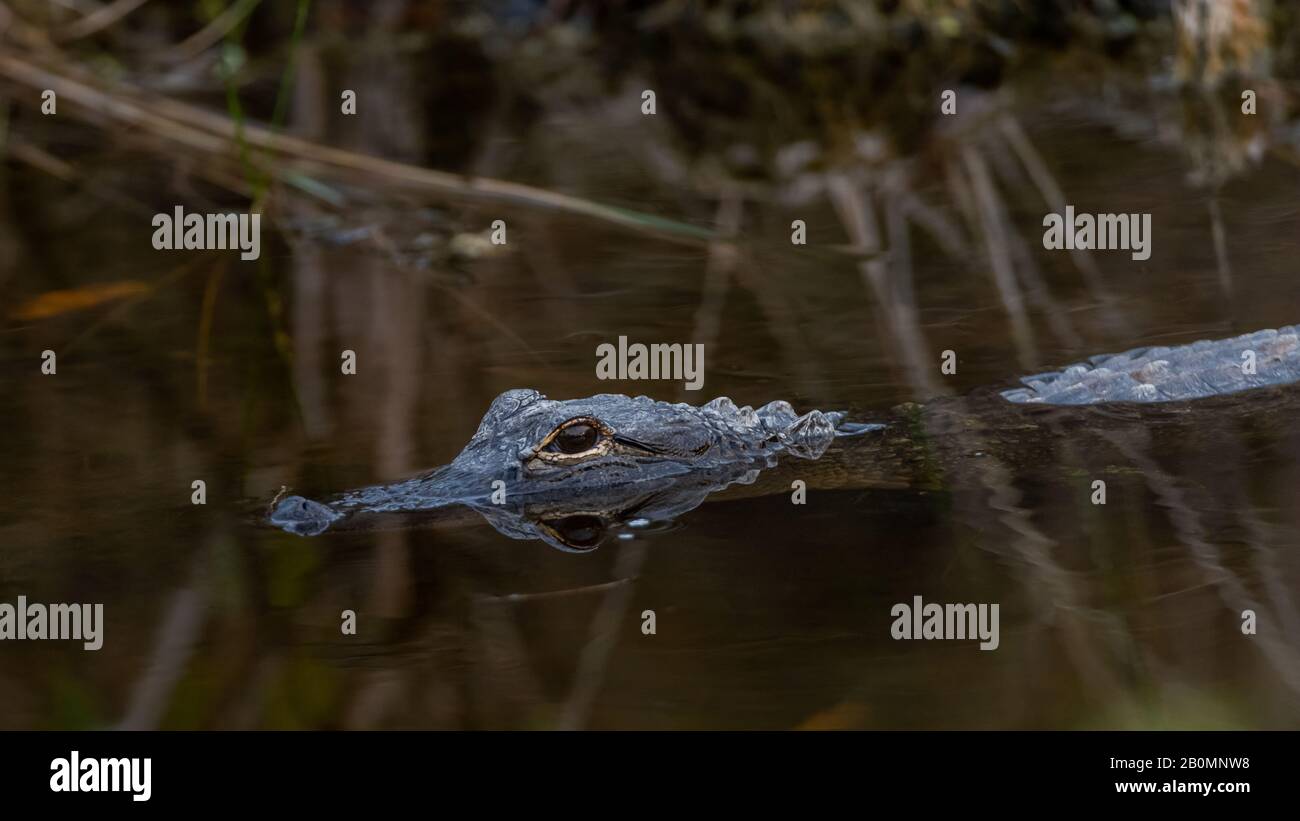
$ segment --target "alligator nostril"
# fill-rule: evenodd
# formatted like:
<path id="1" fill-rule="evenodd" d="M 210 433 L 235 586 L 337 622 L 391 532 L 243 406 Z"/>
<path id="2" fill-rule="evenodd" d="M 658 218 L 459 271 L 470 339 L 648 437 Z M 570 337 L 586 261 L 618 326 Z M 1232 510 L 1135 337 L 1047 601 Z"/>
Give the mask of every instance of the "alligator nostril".
<path id="1" fill-rule="evenodd" d="M 336 512 L 327 505 L 297 496 L 284 499 L 272 512 L 269 518 L 272 523 L 289 532 L 301 535 L 315 535 L 328 528 L 335 521 L 343 517 L 343 514 Z"/>

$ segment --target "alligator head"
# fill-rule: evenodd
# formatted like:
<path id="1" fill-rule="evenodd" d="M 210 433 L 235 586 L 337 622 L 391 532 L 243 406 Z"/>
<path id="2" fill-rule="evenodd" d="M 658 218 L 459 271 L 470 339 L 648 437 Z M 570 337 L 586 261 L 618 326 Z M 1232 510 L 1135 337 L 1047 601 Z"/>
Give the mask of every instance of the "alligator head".
<path id="1" fill-rule="evenodd" d="M 492 403 L 469 443 L 449 465 L 399 483 L 353 490 L 323 504 L 294 496 L 277 503 L 270 522 L 298 535 L 316 535 L 357 512 L 418 511 L 460 504 L 480 511 L 498 530 L 520 538 L 542 538 L 558 546 L 565 546 L 552 529 L 536 528 L 539 519 L 528 512 L 540 509 L 617 510 L 626 505 L 677 512 L 699 504 L 707 494 L 773 464 L 780 455 L 819 458 L 836 435 L 859 432 L 879 426 L 844 424 L 842 413 L 814 411 L 799 415 L 784 401 L 775 401 L 755 410 L 722 397 L 700 407 L 611 394 L 566 401 L 549 400 L 535 390 L 517 389 L 500 394 Z M 663 494 L 680 490 L 681 498 L 666 500 Z"/>

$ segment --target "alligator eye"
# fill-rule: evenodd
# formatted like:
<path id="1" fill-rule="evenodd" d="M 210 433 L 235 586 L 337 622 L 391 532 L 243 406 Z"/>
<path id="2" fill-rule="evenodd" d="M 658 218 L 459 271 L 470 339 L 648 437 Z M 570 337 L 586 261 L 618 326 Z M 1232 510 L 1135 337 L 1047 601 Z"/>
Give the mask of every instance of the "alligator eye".
<path id="1" fill-rule="evenodd" d="M 580 453 L 590 449 L 594 446 L 598 438 L 598 432 L 594 427 L 583 424 L 576 424 L 567 427 L 560 431 L 554 440 L 553 445 L 563 453 L 572 454 Z"/>
<path id="2" fill-rule="evenodd" d="M 548 447 L 550 451 L 571 455 L 578 454 L 591 450 L 597 443 L 600 437 L 600 431 L 592 425 L 584 422 L 575 422 L 562 427 L 554 433 Z"/>
<path id="3" fill-rule="evenodd" d="M 587 460 L 610 452 L 614 445 L 614 431 L 595 417 L 581 416 L 572 418 L 558 425 L 531 451 L 527 458 L 530 463 L 569 464 Z"/>

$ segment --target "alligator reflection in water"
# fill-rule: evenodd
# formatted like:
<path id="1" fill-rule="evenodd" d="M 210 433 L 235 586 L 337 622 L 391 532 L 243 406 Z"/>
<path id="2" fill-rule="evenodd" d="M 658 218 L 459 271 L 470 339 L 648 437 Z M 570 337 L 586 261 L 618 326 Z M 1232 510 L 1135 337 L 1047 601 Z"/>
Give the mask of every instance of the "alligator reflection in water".
<path id="1" fill-rule="evenodd" d="M 315 535 L 333 527 L 365 525 L 371 514 L 436 510 L 440 518 L 456 508 L 477 511 L 502 533 L 516 539 L 540 539 L 557 548 L 580 552 L 595 548 L 609 531 L 636 520 L 667 521 L 700 505 L 711 494 L 737 484 L 750 485 L 784 453 L 818 461 L 837 436 L 893 428 L 843 464 L 816 467 L 819 486 L 871 487 L 894 482 L 917 486 L 934 465 L 947 476 L 960 476 L 966 455 L 993 447 L 1005 453 L 1030 452 L 1040 431 L 1051 436 L 1050 426 L 1034 425 L 1028 410 L 1015 410 L 1014 405 L 1091 405 L 1184 402 L 1300 381 L 1300 347 L 1294 326 L 1172 348 L 1145 348 L 1095 358 L 1059 371 L 1024 378 L 1025 388 L 1006 391 L 982 408 L 978 399 L 939 400 L 924 408 L 920 437 L 908 437 L 906 409 L 894 425 L 846 423 L 842 414 L 811 411 L 800 416 L 783 400 L 752 410 L 723 397 L 700 407 L 608 394 L 580 400 L 554 401 L 533 390 L 510 390 L 495 399 L 469 444 L 450 465 L 403 482 L 354 490 L 324 504 L 293 496 L 276 504 L 271 522 L 298 535 Z M 1095 431 L 1105 438 L 1109 424 L 1097 419 Z M 1262 409 L 1269 403 L 1256 399 L 1244 403 Z M 1109 420 L 1123 426 L 1132 422 L 1120 415 Z"/>
<path id="2" fill-rule="evenodd" d="M 546 493 L 526 497 L 500 505 L 470 505 L 499 532 L 517 540 L 539 539 L 551 546 L 569 552 L 585 552 L 597 548 L 611 535 L 670 522 L 702 504 L 710 494 L 737 484 L 751 484 L 763 469 L 746 464 L 733 464 L 684 476 L 663 476 L 644 482 L 599 487 L 576 498 L 568 492 L 557 495 Z"/>

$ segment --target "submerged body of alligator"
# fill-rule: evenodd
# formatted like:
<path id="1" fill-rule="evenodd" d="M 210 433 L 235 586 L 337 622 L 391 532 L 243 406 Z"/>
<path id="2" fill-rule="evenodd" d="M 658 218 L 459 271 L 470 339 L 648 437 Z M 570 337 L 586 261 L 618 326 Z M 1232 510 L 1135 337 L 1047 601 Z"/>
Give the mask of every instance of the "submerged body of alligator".
<path id="1" fill-rule="evenodd" d="M 1089 418 L 1089 426 L 1130 427 L 1148 407 L 1179 407 L 1194 400 L 1209 413 L 1223 413 L 1212 398 L 1300 383 L 1300 343 L 1294 326 L 1170 348 L 1153 347 L 1097 357 L 1061 370 L 1024 378 L 1020 388 L 896 408 L 891 419 L 867 423 L 846 422 L 842 413 L 813 411 L 800 415 L 781 400 L 754 410 L 721 398 L 699 407 L 610 394 L 569 401 L 549 400 L 534 390 L 508 390 L 493 401 L 472 439 L 451 464 L 405 481 L 350 491 L 323 503 L 292 496 L 275 505 L 270 522 L 300 536 L 372 522 L 374 516 L 458 509 L 475 511 L 512 538 L 539 539 L 565 550 L 591 550 L 612 525 L 670 519 L 699 505 L 708 495 L 733 485 L 751 485 L 784 454 L 817 462 L 799 466 L 810 487 L 927 486 L 990 450 L 1009 447 L 1033 459 L 1034 437 L 1053 430 L 1060 417 L 1045 424 L 1033 415 L 1045 407 L 1084 406 L 1129 410 Z M 836 438 L 857 433 L 861 444 L 832 458 L 826 451 Z M 1267 403 L 1265 398 L 1242 398 L 1251 407 Z M 1296 391 L 1287 390 L 1283 403 L 1293 403 Z M 771 490 L 789 489 L 788 478 Z"/>

